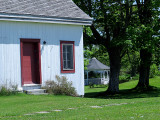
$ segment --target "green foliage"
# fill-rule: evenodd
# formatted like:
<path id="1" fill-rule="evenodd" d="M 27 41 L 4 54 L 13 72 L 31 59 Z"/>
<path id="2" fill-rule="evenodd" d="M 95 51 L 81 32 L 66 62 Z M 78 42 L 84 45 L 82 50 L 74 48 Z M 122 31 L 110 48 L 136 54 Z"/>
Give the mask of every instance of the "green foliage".
<path id="1" fill-rule="evenodd" d="M 127 31 L 128 33 L 128 37 L 131 41 L 132 39 L 132 43 L 129 44 L 132 45 L 132 49 L 140 50 L 141 49 L 147 49 L 149 53 L 150 52 L 155 52 L 156 46 L 157 48 L 157 44 L 159 41 L 158 30 L 156 26 L 157 26 L 157 23 L 153 24 L 149 24 L 145 25 L 144 24 L 137 26 L 138 25 L 133 26 L 133 25 L 128 27 Z M 155 30 L 154 28 L 155 26 Z"/>
<path id="2" fill-rule="evenodd" d="M 138 80 L 139 78 L 139 74 L 137 74 L 131 78 L 133 79 L 131 80 Z"/>
<path id="3" fill-rule="evenodd" d="M 131 50 L 128 50 L 126 55 L 122 58 L 121 67 L 121 71 L 125 72 L 126 74 L 130 74 L 131 77 L 136 76 L 134 75 L 138 74 L 139 67 L 140 61 L 140 57 L 139 52 Z"/>
<path id="4" fill-rule="evenodd" d="M 93 18 L 93 24 L 90 28 L 90 29 L 87 27 L 85 27 L 84 34 L 84 38 L 88 38 L 83 42 L 87 43 L 89 43 L 84 45 L 87 46 L 91 44 L 105 45 L 105 47 L 108 46 L 108 48 L 114 47 L 117 46 L 121 47 L 123 46 L 125 50 L 131 43 L 131 40 L 127 40 L 126 38 L 126 34 L 125 30 L 129 24 L 130 25 L 133 24 L 133 21 L 135 17 L 132 16 L 132 10 L 129 11 L 129 9 L 133 9 L 134 11 L 135 7 L 133 7 L 133 1 L 128 2 L 128 1 L 108 0 L 98 1 L 100 0 L 73 0 L 80 8 L 90 16 Z"/>
<path id="5" fill-rule="evenodd" d="M 128 81 L 134 80 L 138 80 L 139 78 L 139 74 L 137 74 L 133 76 L 129 75 L 131 74 L 124 73 L 120 75 L 119 78 L 119 83 L 130 82 Z"/>
<path id="6" fill-rule="evenodd" d="M 93 85 L 95 84 L 90 82 L 89 85 L 90 88 L 94 88 L 95 85 Z"/>
<path id="7" fill-rule="evenodd" d="M 91 59 L 95 57 L 97 59 L 103 63 L 103 64 L 108 65 L 109 65 L 109 57 L 105 47 L 101 45 L 95 45 L 97 46 L 93 45 L 95 46 L 89 46 L 91 47 L 87 46 L 89 47 L 85 47 L 84 54 L 84 59 L 85 57 L 84 61 L 84 65 L 85 71 L 87 68 L 88 63 L 89 65 L 89 59 Z"/>
<path id="8" fill-rule="evenodd" d="M 121 83 L 128 82 L 130 79 L 130 75 L 128 74 L 122 74 L 124 75 L 120 75 L 119 78 L 119 83 Z"/>
<path id="9" fill-rule="evenodd" d="M 0 96 L 5 96 L 16 95 L 18 93 L 17 88 L 17 84 L 16 86 L 12 86 L 12 87 L 13 88 L 9 89 L 4 86 L 1 86 L 0 89 Z"/>
<path id="10" fill-rule="evenodd" d="M 87 70 L 87 65 L 89 64 L 89 60 L 88 59 L 84 59 L 84 70 Z"/>
<path id="11" fill-rule="evenodd" d="M 160 76 L 160 70 L 159 72 L 158 68 L 156 64 L 153 64 L 150 69 L 150 78 L 154 78 L 156 76 Z"/>
<path id="12" fill-rule="evenodd" d="M 66 77 L 62 76 L 63 77 L 60 77 L 56 75 L 56 81 L 53 81 L 49 80 L 51 81 L 46 81 L 46 84 L 44 88 L 46 89 L 48 93 L 56 95 L 64 95 L 73 96 L 77 96 L 77 95 L 76 91 L 74 87 L 72 87 L 72 82 L 68 82 Z"/>

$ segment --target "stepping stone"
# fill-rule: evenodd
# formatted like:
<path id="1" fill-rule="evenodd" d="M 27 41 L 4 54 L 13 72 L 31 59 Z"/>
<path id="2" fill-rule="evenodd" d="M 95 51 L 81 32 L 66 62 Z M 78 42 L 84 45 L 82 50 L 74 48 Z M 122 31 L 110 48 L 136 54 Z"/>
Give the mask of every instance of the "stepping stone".
<path id="1" fill-rule="evenodd" d="M 76 109 L 74 108 L 67 108 L 70 109 Z"/>
<path id="2" fill-rule="evenodd" d="M 107 104 L 109 105 L 105 105 L 108 106 L 118 106 L 122 104 Z"/>
<path id="3" fill-rule="evenodd" d="M 103 108 L 100 106 L 89 106 L 92 108 Z"/>
<path id="4" fill-rule="evenodd" d="M 113 104 L 103 105 L 104 106 L 116 106 L 128 104 L 129 103 L 124 103 L 116 104 L 117 103 Z"/>
<path id="5" fill-rule="evenodd" d="M 129 103 L 121 103 L 121 105 L 124 105 Z"/>
<path id="6" fill-rule="evenodd" d="M 37 112 L 35 113 L 42 114 L 51 113 L 46 111 L 40 111 L 42 112 Z"/>
<path id="7" fill-rule="evenodd" d="M 57 112 L 61 112 L 63 110 L 51 110 Z"/>
<path id="8" fill-rule="evenodd" d="M 122 104 L 120 104 L 111 104 L 114 106 L 118 106 Z"/>

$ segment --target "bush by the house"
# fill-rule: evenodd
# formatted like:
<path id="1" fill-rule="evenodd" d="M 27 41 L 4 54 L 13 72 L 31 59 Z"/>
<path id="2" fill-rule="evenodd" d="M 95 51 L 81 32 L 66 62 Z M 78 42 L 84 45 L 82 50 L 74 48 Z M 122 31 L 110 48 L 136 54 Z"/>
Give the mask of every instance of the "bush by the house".
<path id="1" fill-rule="evenodd" d="M 15 84 L 13 87 L 12 85 L 10 89 L 4 86 L 0 86 L 0 96 L 5 96 L 14 95 L 18 93 L 17 88 L 17 86 Z"/>
<path id="2" fill-rule="evenodd" d="M 75 89 L 72 85 L 72 82 L 67 81 L 67 78 L 63 76 L 61 77 L 60 77 L 56 75 L 56 81 L 54 81 L 48 80 L 46 83 L 45 88 L 49 94 L 60 95 L 66 95 L 73 96 L 77 96 L 76 90 Z"/>

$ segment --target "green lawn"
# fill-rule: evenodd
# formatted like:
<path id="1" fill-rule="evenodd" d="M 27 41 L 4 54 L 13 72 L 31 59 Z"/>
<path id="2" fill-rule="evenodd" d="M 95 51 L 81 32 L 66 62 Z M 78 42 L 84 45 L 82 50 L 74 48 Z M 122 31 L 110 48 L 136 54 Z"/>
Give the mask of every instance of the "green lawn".
<path id="1" fill-rule="evenodd" d="M 107 88 L 100 87 L 98 88 L 93 88 L 85 87 L 86 94 L 84 98 L 75 97 L 61 96 L 54 96 L 50 95 L 44 96 L 37 96 L 31 95 L 19 94 L 15 96 L 6 96 L 0 97 L 0 119 L 4 120 L 9 119 L 13 120 L 17 119 L 22 120 L 55 120 L 53 119 L 60 120 L 87 120 L 85 119 L 92 120 L 160 120 L 160 77 L 155 78 L 150 80 L 150 85 L 157 87 L 151 91 L 147 91 L 141 92 L 139 91 L 129 90 L 135 87 L 138 81 L 133 81 L 120 84 L 120 94 L 112 96 L 100 96 L 100 93 L 103 93 Z M 36 112 L 47 111 L 50 113 L 42 114 L 36 113 Z M 61 111 L 55 111 L 53 110 L 63 110 Z M 31 115 L 24 115 L 26 114 L 33 114 Z M 98 105 L 98 108 L 94 107 Z"/>

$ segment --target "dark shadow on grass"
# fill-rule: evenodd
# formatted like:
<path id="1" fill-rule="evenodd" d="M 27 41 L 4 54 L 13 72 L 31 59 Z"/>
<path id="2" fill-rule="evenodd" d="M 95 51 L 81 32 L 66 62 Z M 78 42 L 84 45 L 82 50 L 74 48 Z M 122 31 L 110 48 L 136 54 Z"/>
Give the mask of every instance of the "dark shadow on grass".
<path id="1" fill-rule="evenodd" d="M 134 89 L 136 88 L 132 89 L 120 90 L 118 94 L 109 94 L 105 92 L 97 92 L 87 93 L 85 94 L 85 98 L 90 98 L 105 99 L 126 99 L 141 98 L 147 98 L 156 97 L 160 97 L 160 88 L 154 87 L 155 86 L 151 86 L 147 89 L 143 89 L 145 90 L 139 89 Z"/>

